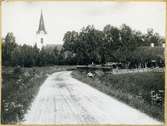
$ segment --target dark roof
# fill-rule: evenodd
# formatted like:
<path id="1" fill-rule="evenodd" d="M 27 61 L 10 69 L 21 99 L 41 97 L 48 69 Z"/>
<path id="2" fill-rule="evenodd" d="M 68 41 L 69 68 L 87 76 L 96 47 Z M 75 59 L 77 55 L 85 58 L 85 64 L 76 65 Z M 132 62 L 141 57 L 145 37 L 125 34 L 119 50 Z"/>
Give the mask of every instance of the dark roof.
<path id="1" fill-rule="evenodd" d="M 40 22 L 39 20 L 39 25 L 38 29 L 37 34 L 41 34 L 39 33 L 44 32 L 44 34 L 47 34 L 44 23 L 44 20 L 43 15 L 41 10 Z"/>
<path id="2" fill-rule="evenodd" d="M 52 50 L 56 47 L 58 51 L 61 51 L 62 47 L 62 45 L 60 44 L 46 44 L 48 45 L 44 46 L 44 49 Z"/>
<path id="3" fill-rule="evenodd" d="M 134 53 L 136 56 L 145 57 L 143 56 L 147 57 L 158 58 L 158 57 L 164 59 L 164 54 L 165 48 L 159 46 L 151 47 L 145 46 L 143 47 L 138 47 L 134 52 Z"/>

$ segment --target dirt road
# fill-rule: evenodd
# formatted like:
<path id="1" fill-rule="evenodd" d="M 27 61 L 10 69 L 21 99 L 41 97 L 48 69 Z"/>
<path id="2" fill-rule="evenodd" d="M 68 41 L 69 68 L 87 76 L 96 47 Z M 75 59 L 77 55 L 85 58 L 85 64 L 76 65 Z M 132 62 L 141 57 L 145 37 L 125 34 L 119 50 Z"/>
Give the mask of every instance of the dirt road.
<path id="1" fill-rule="evenodd" d="M 71 77 L 70 72 L 68 71 L 64 71 L 62 72 L 58 72 L 53 74 L 48 77 L 41 87 L 38 94 L 32 103 L 31 107 L 27 114 L 25 114 L 25 121 L 22 123 L 39 124 L 55 124 L 55 123 L 59 124 L 63 123 L 74 124 L 88 123 L 109 124 L 159 124 L 161 123 L 153 119 L 145 114 L 140 112 L 137 110 L 130 107 L 125 104 L 120 102 L 113 98 L 93 88 L 88 85 L 81 82 Z"/>

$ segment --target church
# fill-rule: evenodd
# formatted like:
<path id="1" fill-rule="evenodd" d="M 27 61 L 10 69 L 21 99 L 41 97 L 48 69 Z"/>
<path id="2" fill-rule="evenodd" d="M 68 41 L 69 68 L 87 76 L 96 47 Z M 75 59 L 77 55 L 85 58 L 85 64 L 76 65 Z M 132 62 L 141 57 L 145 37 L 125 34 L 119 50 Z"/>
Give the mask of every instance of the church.
<path id="1" fill-rule="evenodd" d="M 62 45 L 60 44 L 49 44 L 48 39 L 49 38 L 48 33 L 46 30 L 45 24 L 44 21 L 44 17 L 42 9 L 41 12 L 39 20 L 38 28 L 35 34 L 36 38 L 35 40 L 37 40 L 35 42 L 38 48 L 41 49 L 43 48 L 48 50 L 52 50 L 56 47 L 59 51 L 62 49 Z"/>
<path id="2" fill-rule="evenodd" d="M 38 48 L 40 49 L 46 45 L 46 42 L 47 34 L 44 22 L 44 19 L 42 9 L 41 12 L 39 23 L 38 29 L 36 33 L 37 38 L 37 42 L 36 43 Z"/>

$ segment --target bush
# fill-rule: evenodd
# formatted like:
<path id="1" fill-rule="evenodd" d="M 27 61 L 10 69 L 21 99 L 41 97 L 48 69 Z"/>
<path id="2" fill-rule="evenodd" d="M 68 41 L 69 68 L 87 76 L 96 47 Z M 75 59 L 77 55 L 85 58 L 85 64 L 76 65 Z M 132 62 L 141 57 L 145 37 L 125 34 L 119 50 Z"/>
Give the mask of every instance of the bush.
<path id="1" fill-rule="evenodd" d="M 15 69 L 14 67 L 13 74 L 21 74 L 22 72 L 22 70 L 20 66 L 17 66 Z"/>

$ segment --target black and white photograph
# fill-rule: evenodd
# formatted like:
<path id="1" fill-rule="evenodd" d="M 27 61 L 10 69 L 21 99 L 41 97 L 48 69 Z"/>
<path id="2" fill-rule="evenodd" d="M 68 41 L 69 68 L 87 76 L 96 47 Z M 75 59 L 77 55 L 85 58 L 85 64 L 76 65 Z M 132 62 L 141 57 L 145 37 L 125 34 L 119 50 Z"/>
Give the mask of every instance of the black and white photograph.
<path id="1" fill-rule="evenodd" d="M 144 125 L 148 124 L 153 125 L 164 125 L 165 115 L 164 109 L 165 103 L 165 56 L 166 2 L 160 1 L 78 1 L 25 1 L 15 1 L 5 0 L 1 2 L 1 52 L 2 56 L 1 69 L 1 124 L 43 124 L 47 125 L 52 124 L 117 124 L 125 125 L 126 124 L 136 125 L 140 124 Z"/>

